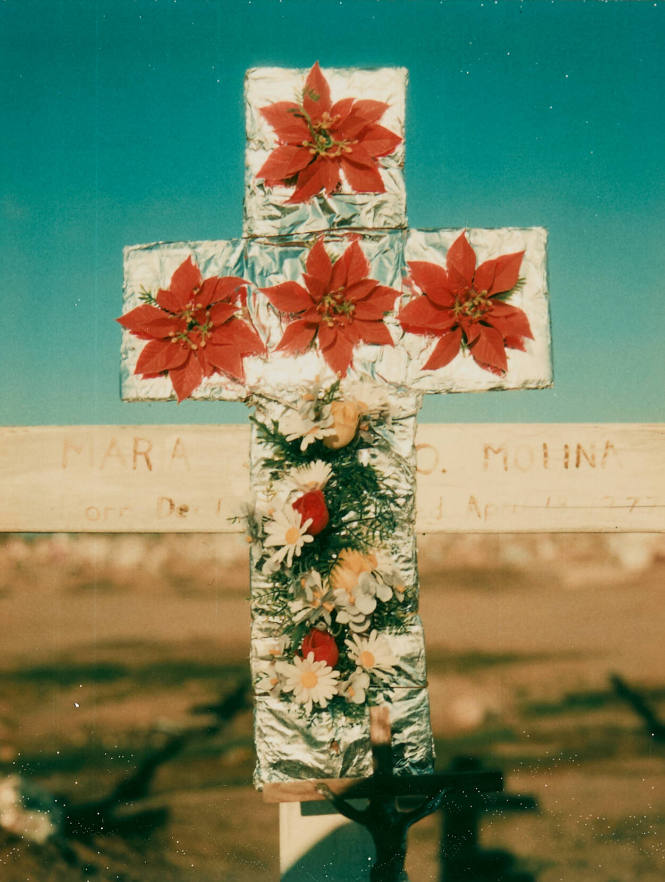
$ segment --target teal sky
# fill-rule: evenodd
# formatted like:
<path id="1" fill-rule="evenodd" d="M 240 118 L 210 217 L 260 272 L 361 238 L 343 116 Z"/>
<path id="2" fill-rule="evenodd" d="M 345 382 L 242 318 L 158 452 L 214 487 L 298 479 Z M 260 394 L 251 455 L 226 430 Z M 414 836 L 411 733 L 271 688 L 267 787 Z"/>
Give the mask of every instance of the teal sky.
<path id="1" fill-rule="evenodd" d="M 409 68 L 406 175 L 409 223 L 414 227 L 543 225 L 549 229 L 549 268 L 555 376 L 554 390 L 428 397 L 422 418 L 429 421 L 663 421 L 664 417 L 665 127 L 663 108 L 664 3 L 567 0 L 225 0 L 0 0 L 0 253 L 4 334 L 0 353 L 2 424 L 243 422 L 243 405 L 216 403 L 122 404 L 118 380 L 123 245 L 162 240 L 229 238 L 240 235 L 243 186 L 243 78 L 246 68 L 265 64 L 290 66 L 401 65 Z"/>

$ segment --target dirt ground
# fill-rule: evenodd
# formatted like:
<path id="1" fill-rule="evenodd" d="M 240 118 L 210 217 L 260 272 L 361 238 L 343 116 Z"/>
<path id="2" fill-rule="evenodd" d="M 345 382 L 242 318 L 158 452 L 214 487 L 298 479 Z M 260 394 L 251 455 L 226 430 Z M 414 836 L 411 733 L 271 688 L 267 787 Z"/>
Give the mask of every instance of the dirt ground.
<path id="1" fill-rule="evenodd" d="M 16 774 L 42 789 L 45 799 L 93 808 L 136 768 L 162 751 L 173 753 L 112 824 L 100 829 L 89 819 L 69 841 L 37 844 L 0 828 L 0 879 L 4 882 L 76 882 L 81 879 L 133 882 L 246 882 L 278 879 L 278 813 L 251 788 L 253 757 L 251 708 L 243 708 L 222 728 L 214 706 L 242 686 L 247 668 L 249 619 L 246 553 L 240 538 L 209 536 L 85 536 L 5 536 L 0 542 L 0 779 Z M 432 536 L 421 542 L 421 611 L 426 630 L 432 715 L 439 769 L 458 756 L 473 756 L 504 773 L 507 792 L 535 797 L 539 809 L 484 814 L 479 838 L 484 849 L 508 851 L 515 861 L 500 879 L 532 878 L 544 882 L 659 882 L 665 877 L 665 746 L 612 687 L 610 676 L 617 673 L 640 692 L 665 724 L 665 651 L 664 644 L 665 546 L 655 536 L 477 536 Z M 439 880 L 440 817 L 433 816 L 411 829 L 408 865 L 411 882 Z"/>

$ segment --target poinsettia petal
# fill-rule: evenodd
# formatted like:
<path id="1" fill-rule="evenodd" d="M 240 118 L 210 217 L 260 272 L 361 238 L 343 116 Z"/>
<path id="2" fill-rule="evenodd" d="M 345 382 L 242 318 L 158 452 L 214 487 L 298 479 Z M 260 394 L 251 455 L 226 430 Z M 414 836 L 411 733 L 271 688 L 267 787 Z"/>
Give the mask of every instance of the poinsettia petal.
<path id="1" fill-rule="evenodd" d="M 402 138 L 390 130 L 380 125 L 372 124 L 365 129 L 360 135 L 360 142 L 363 148 L 373 157 L 381 157 L 391 154 L 401 142 Z"/>
<path id="2" fill-rule="evenodd" d="M 354 139 L 365 127 L 377 122 L 383 116 L 389 105 L 385 103 L 369 99 L 362 99 L 355 101 L 350 113 L 344 123 L 343 130 L 344 137 L 347 139 Z"/>
<path id="3" fill-rule="evenodd" d="M 472 356 L 479 366 L 495 373 L 504 373 L 507 369 L 507 359 L 502 334 L 494 328 L 478 325 L 478 337 L 470 347 Z"/>
<path id="4" fill-rule="evenodd" d="M 351 339 L 340 329 L 338 329 L 334 345 L 331 345 L 322 350 L 323 357 L 336 374 L 345 376 L 352 362 L 355 341 Z"/>
<path id="5" fill-rule="evenodd" d="M 492 311 L 483 318 L 483 319 L 505 336 L 509 334 L 511 335 L 533 339 L 533 335 L 528 318 L 524 311 L 516 307 L 497 301 L 492 301 Z"/>
<path id="6" fill-rule="evenodd" d="M 473 283 L 476 258 L 474 252 L 466 238 L 464 231 L 455 241 L 451 246 L 447 254 L 447 267 L 449 278 L 452 272 L 456 275 L 463 284 L 465 289 L 469 288 Z"/>
<path id="7" fill-rule="evenodd" d="M 161 289 L 157 294 L 156 299 L 159 306 L 171 312 L 178 312 L 185 308 L 192 297 L 195 288 L 201 286 L 201 274 L 199 268 L 193 264 L 191 257 L 187 257 L 176 270 L 173 275 L 168 289 Z"/>
<path id="8" fill-rule="evenodd" d="M 374 169 L 377 165 L 377 161 L 360 142 L 350 145 L 350 150 L 344 154 L 344 159 L 351 161 L 355 165 L 364 168 Z"/>
<path id="9" fill-rule="evenodd" d="M 313 342 L 316 331 L 316 324 L 302 319 L 290 323 L 286 329 L 276 350 L 288 352 L 292 354 L 300 354 L 306 352 Z"/>
<path id="10" fill-rule="evenodd" d="M 296 189 L 286 203 L 293 204 L 304 202 L 324 190 L 328 193 L 332 192 L 339 182 L 339 160 L 335 159 L 331 160 L 323 157 L 318 157 L 298 174 Z"/>
<path id="11" fill-rule="evenodd" d="M 329 85 L 321 70 L 317 60 L 309 72 L 306 79 L 303 95 L 303 107 L 312 120 L 318 121 L 323 113 L 331 110 L 331 99 Z"/>
<path id="12" fill-rule="evenodd" d="M 479 337 L 481 326 L 477 320 L 472 320 L 465 316 L 462 316 L 459 321 L 466 340 L 467 344 L 471 345 Z"/>
<path id="13" fill-rule="evenodd" d="M 228 344 L 233 346 L 242 356 L 265 354 L 265 345 L 254 328 L 244 321 L 237 318 L 233 318 L 211 331 L 209 341 L 216 345 Z"/>
<path id="14" fill-rule="evenodd" d="M 318 341 L 320 350 L 322 351 L 332 346 L 334 346 L 337 340 L 337 325 L 330 326 L 324 323 L 321 323 L 318 328 Z"/>
<path id="15" fill-rule="evenodd" d="M 504 336 L 504 344 L 506 348 L 514 349 L 525 352 L 527 351 L 522 337 L 513 336 L 509 334 Z"/>
<path id="16" fill-rule="evenodd" d="M 345 299 L 352 302 L 356 302 L 364 299 L 370 296 L 374 290 L 378 287 L 378 281 L 371 279 L 365 278 L 345 287 Z"/>
<path id="17" fill-rule="evenodd" d="M 264 179 L 267 185 L 272 187 L 282 183 L 302 170 L 312 161 L 313 157 L 309 150 L 301 146 L 281 145 L 272 151 L 257 173 L 257 178 Z"/>
<path id="18" fill-rule="evenodd" d="M 344 253 L 343 257 L 346 262 L 346 276 L 344 282 L 346 288 L 352 286 L 368 277 L 370 270 L 369 263 L 362 250 L 357 240 L 354 240 Z"/>
<path id="19" fill-rule="evenodd" d="M 309 140 L 311 136 L 306 122 L 298 105 L 292 102 L 282 101 L 261 108 L 260 112 L 271 126 L 279 139 L 285 142 L 300 145 L 305 140 Z"/>
<path id="20" fill-rule="evenodd" d="M 274 306 L 282 312 L 289 313 L 298 313 L 312 305 L 312 299 L 306 289 L 296 282 L 288 281 L 271 287 L 260 289 Z"/>
<path id="21" fill-rule="evenodd" d="M 377 286 L 369 297 L 355 303 L 354 317 L 362 319 L 383 319 L 384 315 L 393 309 L 395 301 L 400 293 L 394 289 L 384 286 Z"/>
<path id="22" fill-rule="evenodd" d="M 213 325 L 221 325 L 234 315 L 236 314 L 237 308 L 234 304 L 221 301 L 211 307 L 209 315 L 209 318 Z"/>
<path id="23" fill-rule="evenodd" d="M 336 133 L 340 130 L 352 109 L 355 102 L 354 98 L 344 98 L 334 103 L 331 108 L 330 115 L 335 121 L 330 128 L 331 132 Z M 344 140 L 342 136 L 337 140 Z"/>
<path id="24" fill-rule="evenodd" d="M 474 286 L 479 291 L 487 291 L 489 295 L 510 291 L 517 283 L 522 259 L 525 252 L 521 251 L 496 258 L 485 262 L 479 266 L 476 272 Z"/>
<path id="25" fill-rule="evenodd" d="M 461 329 L 457 328 L 441 337 L 427 361 L 423 366 L 423 370 L 435 370 L 444 367 L 453 360 L 460 351 L 461 339 Z"/>
<path id="26" fill-rule="evenodd" d="M 411 333 L 420 334 L 437 334 L 452 327 L 457 321 L 453 310 L 436 306 L 425 295 L 414 298 L 398 313 L 398 319 L 404 330 Z"/>
<path id="27" fill-rule="evenodd" d="M 117 319 L 120 324 L 135 336 L 141 339 L 160 339 L 168 337 L 171 332 L 176 333 L 183 330 L 184 324 L 181 320 L 168 314 L 154 306 L 143 304 Z"/>
<path id="28" fill-rule="evenodd" d="M 448 274 L 444 268 L 432 262 L 420 261 L 413 261 L 408 264 L 412 278 L 421 289 L 433 302 L 441 306 L 450 307 L 454 304 L 455 298 L 449 286 Z"/>
<path id="29" fill-rule="evenodd" d="M 321 280 L 320 278 L 304 273 L 303 275 L 303 279 L 308 290 L 314 302 L 319 303 L 328 290 L 329 285 Z"/>
<path id="30" fill-rule="evenodd" d="M 204 374 L 202 367 L 197 358 L 191 353 L 184 365 L 176 369 L 170 371 L 169 375 L 177 397 L 178 402 L 188 398 L 203 380 Z"/>
<path id="31" fill-rule="evenodd" d="M 140 353 L 135 369 L 135 374 L 142 374 L 146 373 L 157 374 L 179 367 L 185 362 L 189 355 L 190 350 L 185 346 L 165 340 L 154 340 L 147 343 Z"/>
<path id="32" fill-rule="evenodd" d="M 234 345 L 230 344 L 208 344 L 203 352 L 207 363 L 215 369 L 228 374 L 234 378 L 244 381 L 244 370 L 243 359 L 240 353 Z"/>
<path id="33" fill-rule="evenodd" d="M 322 238 L 319 238 L 308 254 L 306 262 L 306 266 L 307 274 L 313 279 L 317 280 L 315 287 L 318 291 L 321 285 L 327 286 L 332 272 L 332 262 L 325 249 Z M 313 293 L 312 288 L 308 285 L 309 290 Z"/>
<path id="34" fill-rule="evenodd" d="M 352 326 L 354 335 L 365 343 L 381 345 L 395 345 L 388 327 L 381 321 L 375 321 L 358 319 L 354 319 Z"/>
<path id="35" fill-rule="evenodd" d="M 368 168 L 364 166 L 358 165 L 345 156 L 342 156 L 341 163 L 344 174 L 352 190 L 358 193 L 380 193 L 385 192 L 385 186 L 380 173 L 376 167 L 372 168 Z"/>
<path id="36" fill-rule="evenodd" d="M 197 305 L 207 306 L 212 303 L 223 301 L 235 304 L 242 303 L 246 300 L 246 290 L 249 283 L 241 277 L 230 276 L 211 277 L 203 281 L 201 288 L 195 299 Z"/>

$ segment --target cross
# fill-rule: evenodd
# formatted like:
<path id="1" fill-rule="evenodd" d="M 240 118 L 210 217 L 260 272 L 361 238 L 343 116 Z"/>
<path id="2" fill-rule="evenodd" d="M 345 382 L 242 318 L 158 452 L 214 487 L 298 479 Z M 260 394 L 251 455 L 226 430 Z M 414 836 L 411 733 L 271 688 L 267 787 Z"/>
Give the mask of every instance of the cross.
<path id="1" fill-rule="evenodd" d="M 290 781 L 364 777 L 373 770 L 368 708 L 389 703 L 394 770 L 401 775 L 427 774 L 433 762 L 422 627 L 417 615 L 418 578 L 414 536 L 416 419 L 423 394 L 546 387 L 551 384 L 544 229 L 409 230 L 403 179 L 406 70 L 321 70 L 317 63 L 309 72 L 269 68 L 249 70 L 246 80 L 247 146 L 243 237 L 237 240 L 144 245 L 126 248 L 122 386 L 125 399 L 195 398 L 245 401 L 254 408 L 250 460 L 254 499 L 243 515 L 251 545 L 252 671 L 256 697 L 256 786 L 274 792 Z"/>

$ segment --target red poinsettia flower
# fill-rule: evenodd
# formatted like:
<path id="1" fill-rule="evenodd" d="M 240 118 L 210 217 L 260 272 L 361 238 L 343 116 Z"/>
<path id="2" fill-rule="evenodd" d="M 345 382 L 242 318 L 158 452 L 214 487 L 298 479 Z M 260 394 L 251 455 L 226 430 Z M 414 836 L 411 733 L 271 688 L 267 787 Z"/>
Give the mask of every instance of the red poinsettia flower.
<path id="1" fill-rule="evenodd" d="M 203 280 L 199 270 L 189 257 L 175 270 L 168 289 L 160 289 L 155 297 L 116 320 L 137 337 L 149 341 L 140 353 L 134 373 L 149 379 L 168 373 L 179 402 L 188 397 L 205 377 L 219 371 L 237 380 L 244 380 L 243 357 L 265 353 L 265 347 L 255 330 L 238 316 L 246 302 L 246 281 L 238 277 L 213 277 Z"/>
<path id="2" fill-rule="evenodd" d="M 336 373 L 345 375 L 352 362 L 354 347 L 361 342 L 382 345 L 393 345 L 392 336 L 383 321 L 385 313 L 391 310 L 399 292 L 369 278 L 370 267 L 357 241 L 353 242 L 333 264 L 320 238 L 307 255 L 304 277 L 305 287 L 291 280 L 262 290 L 274 306 L 282 312 L 296 317 L 287 326 L 277 349 L 292 354 L 305 353 L 317 340 L 322 356 Z"/>
<path id="3" fill-rule="evenodd" d="M 449 249 L 445 268 L 431 262 L 417 261 L 409 263 L 411 276 L 423 293 L 410 301 L 400 312 L 398 317 L 403 328 L 408 332 L 441 338 L 422 369 L 432 370 L 446 366 L 465 345 L 479 366 L 501 376 L 507 371 L 507 348 L 525 351 L 524 338 L 533 338 L 528 318 L 522 310 L 504 301 L 517 284 L 519 271 L 524 251 L 508 254 L 486 261 L 476 268 L 476 255 L 462 232 Z"/>
<path id="4" fill-rule="evenodd" d="M 279 142 L 257 174 L 270 187 L 295 181 L 295 191 L 286 202 L 297 203 L 306 201 L 323 189 L 328 195 L 339 185 L 341 171 L 354 192 L 384 192 L 385 188 L 378 166 L 378 158 L 392 153 L 402 139 L 393 132 L 377 123 L 389 106 L 384 102 L 346 98 L 332 104 L 329 86 L 317 62 L 307 75 L 301 104 L 283 101 L 261 108 L 261 113 L 274 130 Z"/>

